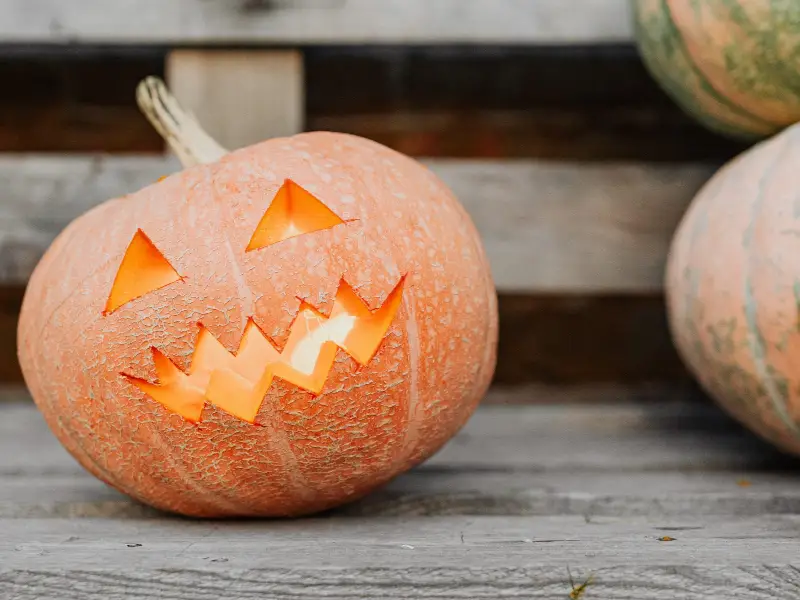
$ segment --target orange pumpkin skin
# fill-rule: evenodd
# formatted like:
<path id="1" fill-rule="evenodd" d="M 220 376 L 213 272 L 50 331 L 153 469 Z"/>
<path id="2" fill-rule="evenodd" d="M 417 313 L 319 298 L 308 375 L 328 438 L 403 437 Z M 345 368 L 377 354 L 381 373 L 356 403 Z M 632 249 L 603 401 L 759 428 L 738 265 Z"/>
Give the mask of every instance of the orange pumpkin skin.
<path id="1" fill-rule="evenodd" d="M 800 332 L 798 328 L 798 307 L 800 303 L 800 229 L 797 224 L 799 210 L 797 191 L 800 186 L 800 126 L 794 126 L 756 145 L 720 169 L 696 196 L 683 218 L 672 241 L 665 279 L 669 321 L 679 353 L 702 385 L 718 403 L 749 428 L 782 449 L 800 454 Z"/>
<path id="2" fill-rule="evenodd" d="M 27 385 L 51 429 L 71 454 L 92 474 L 124 493 L 160 509 L 195 516 L 294 516 L 314 513 L 361 497 L 434 454 L 466 422 L 487 388 L 494 371 L 497 339 L 496 296 L 485 254 L 470 218 L 445 185 L 419 163 L 373 142 L 350 135 L 316 132 L 268 141 L 230 153 L 214 164 L 193 166 L 130 195 L 104 203 L 72 222 L 50 246 L 29 281 L 19 321 L 19 357 Z M 199 422 L 192 422 L 150 398 L 120 373 L 157 383 L 151 348 L 155 347 L 187 372 L 201 322 L 231 353 L 236 352 L 249 318 L 281 348 L 303 300 L 328 315 L 342 277 L 373 310 L 381 305 L 403 276 L 402 301 L 372 361 L 362 367 L 340 349 L 319 396 L 279 379 L 273 380 L 253 424 L 207 403 Z M 309 191 L 346 222 L 333 228 L 311 232 L 248 253 L 244 250 L 274 196 L 287 177 Z M 137 228 L 146 234 L 183 279 L 132 300 L 109 314 L 102 314 L 118 267 Z"/>

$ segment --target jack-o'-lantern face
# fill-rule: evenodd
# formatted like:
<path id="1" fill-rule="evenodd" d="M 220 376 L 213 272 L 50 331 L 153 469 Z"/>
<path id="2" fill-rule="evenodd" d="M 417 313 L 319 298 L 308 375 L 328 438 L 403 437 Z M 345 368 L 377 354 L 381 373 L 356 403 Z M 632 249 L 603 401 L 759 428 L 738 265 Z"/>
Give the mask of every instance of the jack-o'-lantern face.
<path id="1" fill-rule="evenodd" d="M 377 350 L 399 307 L 402 296 L 403 276 L 378 310 L 371 310 L 343 278 L 340 283 L 330 315 L 325 315 L 307 302 L 302 302 L 283 348 L 279 350 L 250 317 L 247 322 L 238 351 L 232 355 L 201 322 L 188 372 L 184 372 L 156 347 L 152 347 L 153 361 L 160 382 L 152 383 L 126 373 L 121 375 L 163 406 L 191 421 L 200 421 L 204 405 L 208 402 L 245 421 L 253 422 L 273 378 L 277 377 L 315 394 L 320 394 L 339 348 L 343 350 L 361 365 L 367 365 Z M 295 237 L 347 224 L 320 200 L 290 179 L 285 179 L 242 252 L 254 252 Z M 115 277 L 104 311 L 106 316 L 128 303 L 166 286 L 182 282 L 184 278 L 140 228 L 128 246 Z"/>
<path id="2" fill-rule="evenodd" d="M 358 497 L 428 457 L 454 434 L 470 415 L 491 381 L 496 357 L 497 325 L 496 297 L 486 256 L 471 220 L 444 183 L 420 163 L 368 140 L 342 134 L 313 132 L 256 144 L 180 171 L 131 194 L 104 202 L 73 221 L 54 241 L 32 275 L 22 307 L 18 336 L 20 362 L 30 391 L 59 440 L 85 468 L 113 486 L 153 506 L 192 515 L 298 515 L 321 510 Z"/>

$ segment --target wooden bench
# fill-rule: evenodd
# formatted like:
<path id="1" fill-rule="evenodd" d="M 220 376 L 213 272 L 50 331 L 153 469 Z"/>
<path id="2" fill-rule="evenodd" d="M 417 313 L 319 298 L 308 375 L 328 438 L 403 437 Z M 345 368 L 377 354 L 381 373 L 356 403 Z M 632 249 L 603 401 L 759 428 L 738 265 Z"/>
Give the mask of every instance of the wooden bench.
<path id="1" fill-rule="evenodd" d="M 697 126 L 662 95 L 636 59 L 627 0 L 466 0 L 129 0 L 111 5 L 99 0 L 0 0 L 0 75 L 10 100 L 0 101 L 0 381 L 8 384 L 0 396 L 0 598 L 382 598 L 763 599 L 800 597 L 800 464 L 758 440 L 703 397 L 680 365 L 668 338 L 661 295 L 663 267 L 671 235 L 689 201 L 719 164 L 742 148 Z M 172 90 L 230 148 L 311 128 L 329 128 L 367 135 L 420 158 L 450 184 L 472 216 L 483 238 L 500 296 L 501 334 L 497 382 L 465 429 L 435 457 L 367 499 L 315 518 L 292 521 L 195 521 L 157 513 L 120 495 L 85 473 L 51 435 L 22 387 L 14 355 L 16 315 L 23 287 L 45 247 L 70 220 L 104 200 L 135 190 L 179 168 L 135 111 L 132 83 L 150 67 L 161 69 Z M 58 79 L 65 100 L 48 104 L 48 85 Z M 511 85 L 485 74 L 495 68 Z M 405 62 L 419 66 L 419 75 L 409 75 Z"/>
<path id="2" fill-rule="evenodd" d="M 663 394 L 656 402 L 635 402 L 614 390 L 590 405 L 565 392 L 495 392 L 462 431 L 435 457 L 369 498 L 326 515 L 294 521 L 195 521 L 156 513 L 111 490 L 82 470 L 49 433 L 42 418 L 28 402 L 5 402 L 0 411 L 0 598 L 187 598 L 570 598 L 569 594 L 591 577 L 584 598 L 642 600 L 666 598 L 685 600 L 797 598 L 800 585 L 800 482 L 796 465 L 732 423 L 715 407 Z M 519 400 L 534 401 L 537 405 L 519 406 Z"/>

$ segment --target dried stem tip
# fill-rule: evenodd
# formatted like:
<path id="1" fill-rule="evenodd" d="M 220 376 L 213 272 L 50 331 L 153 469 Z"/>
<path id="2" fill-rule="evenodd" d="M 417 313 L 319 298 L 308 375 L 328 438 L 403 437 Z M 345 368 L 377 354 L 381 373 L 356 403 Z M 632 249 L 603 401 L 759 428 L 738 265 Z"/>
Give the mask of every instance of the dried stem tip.
<path id="1" fill-rule="evenodd" d="M 165 140 L 184 166 L 186 167 L 198 164 L 215 162 L 229 151 L 220 146 L 202 127 L 192 113 L 182 107 L 161 79 L 150 76 L 141 81 L 136 90 L 136 97 L 138 106 L 156 130 Z"/>

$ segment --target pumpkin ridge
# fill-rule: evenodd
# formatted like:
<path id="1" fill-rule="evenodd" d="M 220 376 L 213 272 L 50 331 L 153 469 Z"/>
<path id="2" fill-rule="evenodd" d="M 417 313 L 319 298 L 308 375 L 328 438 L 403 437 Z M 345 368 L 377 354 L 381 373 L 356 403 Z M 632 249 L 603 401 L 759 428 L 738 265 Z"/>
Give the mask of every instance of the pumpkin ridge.
<path id="1" fill-rule="evenodd" d="M 401 304 L 405 308 L 407 315 L 406 323 L 408 339 L 404 345 L 409 362 L 410 380 L 409 393 L 405 400 L 406 404 L 405 426 L 402 441 L 393 451 L 391 463 L 397 465 L 407 462 L 411 457 L 415 449 L 415 444 L 419 436 L 419 428 L 421 417 L 419 413 L 420 405 L 419 380 L 419 332 L 416 320 L 416 312 L 413 306 L 413 293 L 406 293 L 402 295 Z M 353 169 L 349 163 L 344 165 L 345 170 L 366 189 L 369 188 L 360 170 Z M 383 212 L 377 210 L 382 226 L 388 230 Z M 404 277 L 407 282 L 411 279 L 411 273 L 407 272 Z M 394 267 L 400 272 L 399 266 L 395 263 Z M 409 282 L 408 287 L 410 292 L 411 286 Z"/>
<path id="2" fill-rule="evenodd" d="M 413 305 L 412 294 L 407 294 L 403 300 L 403 305 L 407 314 L 407 341 L 406 345 L 409 362 L 410 382 L 406 410 L 406 425 L 402 443 L 398 445 L 394 462 L 398 465 L 408 460 L 413 453 L 419 434 L 419 416 L 418 411 L 420 400 L 418 375 L 419 363 L 419 330 L 416 323 L 416 311 Z"/>
<path id="3" fill-rule="evenodd" d="M 182 480 L 198 494 L 191 500 L 195 508 L 199 505 L 218 509 L 220 505 L 224 505 L 234 513 L 246 514 L 249 509 L 247 504 L 235 501 L 222 491 L 213 490 L 203 484 L 201 480 L 189 473 L 184 461 L 187 456 L 185 453 L 170 452 L 170 446 L 164 439 L 162 429 L 157 427 L 152 429 L 154 434 L 153 438 L 157 445 L 156 449 L 160 451 L 168 464 L 172 466 L 177 473 L 182 476 Z M 176 458 L 174 454 L 178 454 L 181 458 Z"/>
<path id="4" fill-rule="evenodd" d="M 114 261 L 114 259 L 108 259 L 77 282 L 69 294 L 62 299 L 52 310 L 49 316 L 42 321 L 42 325 L 40 329 L 37 333 L 37 337 L 40 337 L 60 309 L 65 306 L 72 297 L 81 291 L 81 286 L 92 278 Z"/>
<path id="5" fill-rule="evenodd" d="M 765 363 L 764 358 L 765 349 L 763 335 L 757 321 L 757 303 L 751 277 L 754 253 L 750 251 L 744 274 L 744 311 L 748 330 L 751 340 L 748 344 L 749 353 L 758 374 L 764 382 L 763 387 L 778 416 L 787 428 L 794 433 L 800 433 L 800 428 L 789 415 L 785 399 L 780 399 L 781 394 L 777 386 L 771 371 Z M 762 174 L 759 179 L 757 195 L 752 204 L 750 224 L 744 234 L 744 245 L 749 251 L 754 235 L 758 214 L 763 202 L 764 186 L 781 161 L 791 150 L 791 137 L 788 131 L 783 140 L 783 146 L 767 169 Z"/>
<path id="6" fill-rule="evenodd" d="M 307 500 L 314 496 L 314 492 L 298 465 L 297 457 L 288 441 L 287 433 L 275 423 L 274 417 L 261 425 L 269 430 L 270 435 L 266 436 L 268 447 L 281 459 L 284 474 L 289 485 L 298 496 Z M 241 306 L 242 316 L 241 330 L 244 330 L 248 320 L 255 316 L 255 304 L 252 291 L 247 282 L 240 264 L 237 260 L 228 233 L 227 227 L 223 227 L 222 231 L 228 251 L 228 257 L 234 269 L 234 274 L 240 294 L 244 288 L 251 303 L 247 311 L 243 301 Z M 232 214 L 229 203 L 222 202 L 217 204 L 219 213 L 226 212 L 226 218 L 221 222 L 228 223 L 233 223 Z M 270 406 L 270 413 L 273 417 L 279 411 L 278 407 Z M 266 394 L 261 403 L 261 411 L 267 403 L 268 396 Z"/>
<path id="7" fill-rule="evenodd" d="M 244 276 L 242 267 L 236 257 L 228 232 L 228 227 L 222 227 L 221 231 L 224 241 L 227 255 L 233 271 L 232 275 L 236 282 L 237 288 L 240 294 L 241 306 L 241 320 L 240 326 L 243 331 L 249 316 L 254 315 L 255 309 L 255 302 L 253 298 L 253 293 Z M 233 216 L 228 202 L 216 202 L 217 210 L 221 222 L 226 223 L 234 223 Z"/>
<path id="8" fill-rule="evenodd" d="M 93 467 L 100 479 L 118 491 L 124 491 L 125 487 L 121 485 L 117 477 L 102 465 L 84 449 L 82 445 L 75 436 L 72 428 L 63 426 L 55 427 L 51 426 L 51 418 L 58 423 L 59 417 L 49 410 L 41 410 L 47 424 L 59 440 L 63 435 L 68 442 L 63 444 L 70 454 L 91 473 Z M 37 354 L 32 354 L 32 364 L 34 372 L 41 378 L 40 360 L 41 356 Z M 41 397 L 34 396 L 34 401 L 38 406 L 42 401 Z M 48 408 L 52 408 L 52 403 L 48 402 Z M 38 335 L 41 336 L 44 332 L 44 328 Z"/>
<path id="9" fill-rule="evenodd" d="M 710 112 L 700 103 L 694 101 L 699 99 L 680 82 L 674 78 L 674 73 L 659 60 L 658 54 L 662 49 L 655 46 L 665 43 L 663 39 L 653 37 L 644 24 L 640 2 L 634 2 L 634 14 L 635 18 L 634 29 L 642 59 L 647 69 L 655 78 L 668 97 L 674 101 L 689 115 L 699 121 L 705 121 L 712 130 L 731 135 L 741 135 L 748 130 L 739 129 L 747 124 L 744 120 L 731 122 Z M 684 53 L 679 54 L 688 65 L 689 60 Z M 747 131 L 748 137 L 753 135 Z"/>
<path id="10" fill-rule="evenodd" d="M 782 125 L 782 123 L 774 122 L 754 114 L 723 96 L 714 86 L 708 78 L 705 73 L 697 64 L 694 56 L 689 51 L 682 33 L 675 24 L 668 0 L 662 0 L 662 5 L 667 21 L 667 26 L 679 45 L 682 53 L 686 58 L 688 64 L 692 72 L 697 76 L 702 89 L 708 93 L 710 97 L 721 105 L 740 117 L 748 119 L 761 126 L 772 128 Z"/>

